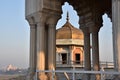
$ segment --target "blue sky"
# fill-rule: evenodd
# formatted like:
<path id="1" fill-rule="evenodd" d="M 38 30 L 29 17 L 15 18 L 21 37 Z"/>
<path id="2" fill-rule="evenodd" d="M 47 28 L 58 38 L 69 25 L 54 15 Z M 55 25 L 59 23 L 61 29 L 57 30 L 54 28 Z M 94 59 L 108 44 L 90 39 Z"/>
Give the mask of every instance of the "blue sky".
<path id="1" fill-rule="evenodd" d="M 28 23 L 25 19 L 25 7 L 24 0 L 1 0 L 0 5 L 0 68 L 1 68 L 9 64 L 11 64 L 22 68 L 26 68 L 28 67 L 29 55 L 29 27 Z M 104 15 L 103 20 L 104 18 L 104 25 L 100 30 L 100 34 L 99 32 L 100 38 L 100 59 L 103 61 L 111 61 L 113 60 L 112 55 L 112 28 L 110 20 L 107 16 L 108 15 Z M 68 6 L 68 4 L 67 4 L 63 6 L 62 5 L 63 13 L 61 16 L 63 18 L 59 20 L 57 26 L 57 28 L 61 27 L 66 21 L 66 14 L 67 10 L 69 12 L 70 20 L 71 24 L 75 26 L 75 27 L 79 27 L 79 26 L 78 22 L 79 18 L 77 15 L 76 11 L 74 11 L 72 6 Z"/>
<path id="2" fill-rule="evenodd" d="M 26 20 L 25 21 L 24 10 L 25 10 L 24 7 L 24 0 L 1 0 L 0 7 L 0 19 L 1 17 L 0 22 L 0 67 L 3 67 L 9 64 L 13 64 L 13 65 L 21 67 L 25 67 L 28 66 L 28 61 L 29 45 L 29 26 Z"/>

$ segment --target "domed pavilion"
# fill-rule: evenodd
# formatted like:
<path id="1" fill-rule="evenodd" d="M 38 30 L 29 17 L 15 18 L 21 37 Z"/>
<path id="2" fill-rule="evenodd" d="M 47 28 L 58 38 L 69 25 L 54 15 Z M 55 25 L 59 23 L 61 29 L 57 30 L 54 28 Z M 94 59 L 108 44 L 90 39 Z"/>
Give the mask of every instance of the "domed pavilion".
<path id="1" fill-rule="evenodd" d="M 82 66 L 83 66 L 84 56 L 84 49 L 83 51 L 84 43 L 84 37 L 83 33 L 81 29 L 78 29 L 73 26 L 72 25 L 69 21 L 69 16 L 67 12 L 67 19 L 66 17 L 67 21 L 66 22 L 61 28 L 57 29 L 56 34 L 56 65 L 57 63 L 56 67 L 72 67 L 73 65 Z"/>

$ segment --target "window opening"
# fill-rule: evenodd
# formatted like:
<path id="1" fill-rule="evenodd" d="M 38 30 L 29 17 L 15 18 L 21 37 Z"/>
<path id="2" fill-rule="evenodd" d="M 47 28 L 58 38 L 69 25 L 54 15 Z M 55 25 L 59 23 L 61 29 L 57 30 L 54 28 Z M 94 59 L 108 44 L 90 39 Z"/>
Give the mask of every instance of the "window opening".
<path id="1" fill-rule="evenodd" d="M 60 55 L 62 55 L 62 64 L 67 64 L 67 55 L 68 54 L 64 53 Z"/>
<path id="2" fill-rule="evenodd" d="M 76 64 L 80 64 L 80 54 L 75 54 L 75 60 L 76 58 L 75 62 Z"/>

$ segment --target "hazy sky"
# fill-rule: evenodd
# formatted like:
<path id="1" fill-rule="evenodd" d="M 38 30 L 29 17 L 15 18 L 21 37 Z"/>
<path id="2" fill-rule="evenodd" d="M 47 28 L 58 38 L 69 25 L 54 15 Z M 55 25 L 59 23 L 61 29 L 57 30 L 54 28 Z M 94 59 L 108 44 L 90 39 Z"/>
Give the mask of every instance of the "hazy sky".
<path id="1" fill-rule="evenodd" d="M 25 5 L 24 0 L 1 0 L 0 5 L 0 68 L 4 67 L 9 64 L 10 64 L 23 68 L 27 68 L 29 63 L 28 60 L 29 62 L 29 27 L 28 23 L 25 19 Z M 99 34 L 100 36 L 100 60 L 105 61 L 113 61 L 112 55 L 113 51 L 112 44 L 112 28 L 110 20 L 107 16 L 108 15 L 104 15 L 103 20 L 104 18 L 104 25 L 101 29 Z M 73 8 L 67 4 L 62 7 L 63 11 L 63 14 L 60 16 L 63 18 L 59 20 L 57 26 L 57 28 L 61 27 L 66 21 L 66 14 L 67 10 L 69 12 L 70 20 L 71 24 L 78 28 L 79 26 L 78 22 L 79 18 L 77 15 L 76 11 L 73 11 Z"/>

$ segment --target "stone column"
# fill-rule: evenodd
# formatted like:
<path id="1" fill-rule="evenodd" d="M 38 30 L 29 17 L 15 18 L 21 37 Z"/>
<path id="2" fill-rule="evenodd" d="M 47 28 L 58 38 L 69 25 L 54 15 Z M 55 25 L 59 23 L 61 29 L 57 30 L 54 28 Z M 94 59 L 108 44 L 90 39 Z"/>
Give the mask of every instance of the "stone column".
<path id="1" fill-rule="evenodd" d="M 100 70 L 99 61 L 99 41 L 98 37 L 99 27 L 95 26 L 96 27 L 91 27 L 92 29 L 91 28 L 92 32 L 91 30 L 92 36 L 92 55 L 93 67 L 94 72 L 95 71 L 99 71 Z M 95 80 L 100 80 L 100 75 L 99 74 L 94 77 L 96 77 Z"/>
<path id="2" fill-rule="evenodd" d="M 38 24 L 37 22 L 37 70 L 45 70 L 45 58 L 46 54 L 45 53 L 45 24 L 43 22 L 39 22 Z M 38 80 L 47 80 L 47 77 L 44 72 L 40 72 L 42 73 L 38 73 Z"/>
<path id="3" fill-rule="evenodd" d="M 48 62 L 49 70 L 55 70 L 56 58 L 56 27 L 54 26 L 57 26 L 53 24 L 49 24 L 48 29 Z"/>
<path id="4" fill-rule="evenodd" d="M 114 55 L 113 53 L 114 57 L 114 62 L 115 70 L 120 71 L 120 0 L 112 0 L 112 16 L 113 30 L 113 47 Z"/>
<path id="5" fill-rule="evenodd" d="M 48 29 L 48 69 L 51 70 L 55 70 L 56 66 L 56 25 L 54 24 L 49 24 Z M 52 76 L 50 73 L 48 77 L 49 77 L 49 80 L 52 80 Z"/>
<path id="6" fill-rule="evenodd" d="M 34 74 L 35 76 L 36 66 L 36 28 L 35 24 L 30 24 L 30 59 L 29 57 L 30 61 L 29 59 L 30 63 L 30 80 L 33 80 Z"/>
<path id="7" fill-rule="evenodd" d="M 84 70 L 86 71 L 90 71 L 91 69 L 91 61 L 90 48 L 90 35 L 89 28 L 87 27 L 81 27 L 82 30 L 84 34 Z M 84 76 L 83 80 L 89 80 L 90 79 L 90 75 L 86 75 L 88 74 L 84 75 Z"/>

